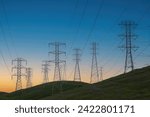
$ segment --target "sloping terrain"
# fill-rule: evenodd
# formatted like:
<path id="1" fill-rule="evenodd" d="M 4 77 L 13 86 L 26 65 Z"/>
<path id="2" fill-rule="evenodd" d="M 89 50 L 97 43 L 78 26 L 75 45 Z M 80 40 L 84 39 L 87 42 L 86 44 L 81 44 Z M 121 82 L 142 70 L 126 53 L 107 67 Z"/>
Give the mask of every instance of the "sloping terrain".
<path id="1" fill-rule="evenodd" d="M 0 100 L 3 99 L 4 99 L 4 97 L 9 93 L 1 92 L 0 93 Z"/>
<path id="2" fill-rule="evenodd" d="M 85 99 L 83 100 L 94 99 L 98 100 L 101 99 L 109 99 L 113 100 L 124 99 L 135 99 L 133 100 L 140 99 L 150 99 L 150 67 L 148 67 L 144 68 L 135 70 L 132 72 L 115 77 L 95 84 L 84 87 L 83 87 L 69 91 L 64 92 L 61 98 L 59 96 L 59 94 L 53 96 L 45 97 L 44 99 Z"/>
<path id="3" fill-rule="evenodd" d="M 140 99 L 138 100 L 145 99 L 150 99 L 150 67 L 145 67 L 147 68 L 138 69 L 133 71 L 126 74 L 124 74 L 105 80 L 101 82 L 97 83 L 91 85 L 86 83 L 69 81 L 56 82 L 48 83 L 43 85 L 39 85 L 31 88 L 18 91 L 3 95 L 2 98 L 0 94 L 0 99 L 39 99 L 48 100 L 53 99 L 76 100 L 74 99 L 80 100 L 78 99 L 87 100 L 92 100 L 107 99 L 112 100 L 125 99 L 129 100 L 131 99 L 135 100 Z"/>
<path id="4" fill-rule="evenodd" d="M 81 87 L 88 85 L 88 84 L 80 82 L 66 81 L 62 81 L 60 82 L 56 82 L 48 83 L 36 86 L 31 88 L 25 89 L 10 93 L 6 95 L 1 97 L 0 99 L 4 99 L 17 100 L 35 100 L 43 98 L 47 96 L 51 96 L 56 94 L 59 93 L 57 94 L 62 94 L 62 92 L 64 92 L 68 90 L 72 90 L 76 88 Z"/>

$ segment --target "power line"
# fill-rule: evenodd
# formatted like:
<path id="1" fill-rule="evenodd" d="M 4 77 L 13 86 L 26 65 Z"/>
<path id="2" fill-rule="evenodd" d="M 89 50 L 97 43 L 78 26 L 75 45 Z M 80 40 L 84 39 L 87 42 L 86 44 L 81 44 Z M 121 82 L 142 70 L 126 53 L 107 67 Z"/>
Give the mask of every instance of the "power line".
<path id="1" fill-rule="evenodd" d="M 49 76 L 48 78 L 49 74 L 48 76 L 49 72 L 49 69 L 50 71 L 49 66 L 50 66 L 48 61 L 43 61 L 42 65 L 43 79 L 43 83 L 48 83 L 49 81 Z"/>
<path id="2" fill-rule="evenodd" d="M 4 12 L 6 22 L 8 27 L 8 31 L 12 44 L 13 47 L 15 52 L 16 56 L 19 56 L 17 54 L 17 50 L 15 45 L 15 41 L 14 41 L 10 27 L 9 21 L 8 20 L 8 16 L 6 10 L 6 8 L 4 0 L 1 0 L 2 7 Z"/>
<path id="3" fill-rule="evenodd" d="M 2 40 L 3 38 L 5 45 L 6 43 L 6 47 L 8 51 L 9 56 L 12 60 L 12 56 L 8 42 L 6 38 L 6 36 L 2 23 L 0 21 L 0 26 L 2 34 L 3 34 L 3 36 Z"/>
<path id="4" fill-rule="evenodd" d="M 135 28 L 136 24 L 132 21 L 125 21 L 123 22 L 119 25 L 123 26 L 124 30 L 125 28 L 124 34 L 121 35 L 122 38 L 125 39 L 125 45 L 124 45 L 120 48 L 124 48 L 126 52 L 125 64 L 124 73 L 128 72 L 129 68 L 131 70 L 134 70 L 134 65 L 132 53 L 133 49 L 137 48 L 134 46 L 133 45 L 133 38 L 134 40 L 137 36 L 134 34 L 133 33 L 133 28 Z"/>
<path id="5" fill-rule="evenodd" d="M 96 14 L 96 16 L 93 23 L 89 33 L 88 34 L 87 38 L 82 50 L 84 50 L 88 43 L 93 32 L 97 22 L 98 18 L 103 6 L 104 2 L 104 0 L 101 0 L 101 2 L 99 6 L 98 10 Z"/>
<path id="6" fill-rule="evenodd" d="M 49 54 L 55 55 L 54 56 L 54 60 L 51 60 L 48 62 L 56 64 L 55 65 L 54 72 L 54 76 L 53 81 L 61 81 L 62 80 L 62 76 L 60 75 L 62 75 L 60 70 L 60 66 L 64 63 L 66 63 L 66 61 L 65 60 L 61 60 L 60 55 L 65 54 L 67 54 L 65 52 L 60 50 L 61 45 L 62 46 L 66 46 L 66 44 L 64 43 L 56 42 L 52 42 L 54 43 L 49 43 L 49 47 L 53 46 L 54 48 L 54 50 L 49 52 Z M 59 91 L 62 92 L 63 91 L 62 88 L 62 83 L 60 82 L 58 82 L 52 86 L 52 96 L 54 92 L 54 89 L 59 88 Z"/>
<path id="7" fill-rule="evenodd" d="M 142 55 L 145 51 L 146 50 L 150 47 L 150 44 L 148 44 L 148 45 L 144 47 L 144 49 L 135 56 L 135 60 L 136 59 Z"/>
<path id="8" fill-rule="evenodd" d="M 108 58 L 107 61 L 106 60 L 102 65 L 103 67 L 107 65 L 108 65 L 108 63 L 112 62 L 111 59 L 112 61 L 112 57 L 109 57 L 110 58 L 107 57 L 103 58 L 105 59 L 104 60 L 106 59 L 105 58 Z M 112 48 L 114 49 L 110 49 L 112 52 L 115 51 L 116 47 Z M 120 46 L 121 42 L 123 42 L 122 39 L 119 43 Z M 118 58 L 117 56 L 116 58 Z M 107 55 L 108 56 L 108 53 Z M 109 55 L 110 56 L 110 53 Z M 102 60 L 103 60 L 103 59 L 102 59 Z"/>
<path id="9" fill-rule="evenodd" d="M 122 15 L 123 15 L 127 8 L 124 8 L 121 12 L 119 16 L 116 21 L 120 21 L 118 20 L 121 19 Z M 102 66 L 104 66 L 108 65 L 108 62 L 112 61 L 110 60 L 111 58 L 107 60 Z M 144 16 L 142 13 L 142 15 L 138 21 L 139 22 L 143 20 L 143 17 L 145 17 L 145 13 Z M 116 65 L 116 61 L 113 65 L 113 66 L 110 71 L 112 71 L 115 65 Z M 111 28 L 109 28 L 111 32 L 113 30 L 111 29 L 115 27 L 113 25 Z M 105 57 L 103 58 L 107 58 L 109 57 Z M 115 48 L 113 50 L 111 49 L 112 52 Z M 121 39 L 120 43 L 122 41 Z M 150 8 L 146 9 L 147 10 Z"/>
<path id="10" fill-rule="evenodd" d="M 61 81 L 61 75 L 60 68 L 60 64 L 65 63 L 63 62 L 67 62 L 64 60 L 60 60 L 60 56 L 61 54 L 65 54 L 65 52 L 61 51 L 60 50 L 60 46 L 63 46 L 67 44 L 64 43 L 55 42 L 53 43 L 49 43 L 49 47 L 54 46 L 54 51 L 50 51 L 49 54 L 53 54 L 55 59 L 53 60 L 48 61 L 51 62 L 55 64 L 54 77 L 54 81 Z"/>
<path id="11" fill-rule="evenodd" d="M 109 28 L 112 33 L 112 30 L 114 27 L 116 21 L 120 21 L 118 20 L 121 19 L 121 18 L 125 12 L 127 8 L 123 8 L 118 16 L 118 18 L 114 21 L 113 25 Z M 108 64 L 106 61 L 102 66 L 104 67 L 107 63 Z M 116 48 L 115 46 L 113 50 L 117 49 Z M 107 58 L 109 57 L 104 57 Z M 100 7 L 101 7 L 101 6 L 100 5 Z M 108 36 L 108 33 L 107 34 Z M 111 50 L 112 52 L 112 49 Z M 108 61 L 109 61 L 109 60 L 108 59 Z"/>
<path id="12" fill-rule="evenodd" d="M 100 81 L 103 81 L 103 67 L 100 67 Z"/>
<path id="13" fill-rule="evenodd" d="M 71 19 L 70 22 L 71 23 L 74 17 L 73 16 L 75 13 L 77 9 L 79 2 L 79 0 L 76 0 L 72 14 L 73 14 L 71 18 L 69 19 Z"/>
<path id="14" fill-rule="evenodd" d="M 90 83 L 95 83 L 99 81 L 99 73 L 97 59 L 97 45 L 94 41 L 92 44 L 92 61 L 91 72 Z"/>
<path id="15" fill-rule="evenodd" d="M 118 22 L 121 18 L 125 12 L 126 10 L 126 8 L 123 8 L 120 13 L 118 17 L 114 22 L 112 26 L 109 28 L 111 33 L 114 27 L 115 24 L 116 26 L 116 22 Z M 109 63 L 107 62 L 111 62 L 110 58 L 111 60 L 113 58 L 109 57 L 109 59 L 106 61 L 105 62 L 102 66 L 104 67 L 105 66 Z M 113 46 L 111 50 L 110 48 L 109 50 L 114 51 L 116 48 L 116 46 Z M 103 57 L 102 61 L 103 60 L 107 60 L 104 58 L 108 58 L 108 53 L 107 56 Z M 122 41 L 122 40 L 118 43 L 120 44 Z M 108 33 L 107 34 L 108 36 Z"/>
<path id="16" fill-rule="evenodd" d="M 32 68 L 26 68 L 27 76 L 27 78 L 26 81 L 27 79 L 26 88 L 28 88 L 32 87 L 32 80 L 33 72 Z"/>
<path id="17" fill-rule="evenodd" d="M 111 27 L 109 28 L 112 33 L 112 29 L 113 30 L 115 23 L 116 25 L 117 20 L 118 22 L 124 14 L 127 8 L 123 8 L 118 16 Z M 107 56 L 103 57 L 104 58 L 100 60 L 106 60 L 106 58 L 108 58 L 107 61 L 105 61 L 102 65 L 103 68 L 104 66 L 108 65 L 109 62 L 111 62 L 112 57 L 108 57 L 108 53 Z M 112 47 L 114 48 L 109 50 L 113 51 L 117 48 L 115 47 Z M 113 65 L 113 68 L 116 64 L 115 62 Z M 121 44 L 122 40 L 118 43 Z M 114 70 L 112 69 L 112 67 L 110 71 Z M 107 34 L 108 36 L 108 33 Z M 117 56 L 117 58 L 118 58 L 118 57 Z M 107 71 L 107 73 L 108 73 L 108 72 Z"/>
<path id="18" fill-rule="evenodd" d="M 7 70 L 10 76 L 11 76 L 11 73 L 9 68 L 3 55 L 2 51 L 0 49 L 0 54 L 4 63 Z"/>
<path id="19" fill-rule="evenodd" d="M 119 16 L 116 21 L 120 21 L 118 20 L 121 19 L 121 18 L 127 9 L 128 8 L 124 8 L 121 12 Z M 103 67 L 107 65 L 108 65 L 109 61 L 110 63 L 112 58 L 110 56 L 109 59 L 102 65 Z M 138 21 L 139 22 L 143 20 L 143 18 L 145 15 L 145 13 L 143 17 L 143 13 L 142 15 Z M 112 71 L 115 66 L 116 66 L 116 61 L 113 65 L 113 66 L 110 71 Z M 111 25 L 113 26 L 109 28 L 112 33 L 112 29 L 114 28 L 114 25 Z M 117 48 L 115 47 L 112 49 L 114 50 L 110 49 L 112 51 L 113 51 Z M 109 57 L 105 57 L 103 58 L 107 58 Z M 122 42 L 122 41 L 123 40 L 119 41 Z M 106 59 L 101 59 L 104 60 Z M 115 24 L 115 23 L 114 22 L 114 24 Z M 107 34 L 108 34 L 108 33 L 107 32 Z M 107 71 L 107 73 L 108 73 L 108 72 Z"/>
<path id="20" fill-rule="evenodd" d="M 16 91 L 19 90 L 23 89 L 22 88 L 22 78 L 23 76 L 27 77 L 26 71 L 26 67 L 22 64 L 25 63 L 25 65 L 27 65 L 27 61 L 25 59 L 21 58 L 17 58 L 13 60 L 12 61 L 12 65 L 13 65 L 12 69 L 12 73 L 14 71 L 16 72 L 11 76 L 12 78 L 15 77 L 17 78 L 16 85 Z"/>
<path id="21" fill-rule="evenodd" d="M 140 23 L 142 22 L 146 15 L 150 10 L 150 6 L 148 6 L 145 10 L 145 12 L 141 14 L 141 16 L 137 22 Z"/>
<path id="22" fill-rule="evenodd" d="M 75 62 L 75 66 L 74 77 L 74 81 L 81 81 L 80 67 L 79 64 L 81 54 L 80 53 L 81 50 L 77 48 L 73 50 L 75 51 L 75 52 L 74 56 L 75 54 L 75 60 L 74 58 Z"/>
<path id="23" fill-rule="evenodd" d="M 83 56 L 83 50 L 84 52 L 85 48 L 87 45 L 93 32 L 97 22 L 98 18 L 103 6 L 104 2 L 104 0 L 100 0 L 102 1 L 100 2 L 98 10 L 95 17 L 91 28 L 89 33 L 88 34 L 86 41 L 84 44 L 82 51 L 83 49 L 82 54 Z M 73 73 L 74 70 L 73 69 L 69 76 L 70 77 Z"/>
<path id="24" fill-rule="evenodd" d="M 66 77 L 66 62 L 65 62 L 60 66 L 61 78 L 62 81 L 67 80 Z"/>
<path id="25" fill-rule="evenodd" d="M 86 0 L 86 2 L 84 6 L 82 14 L 80 19 L 79 22 L 77 29 L 75 34 L 76 34 L 74 38 L 72 43 L 71 48 L 73 47 L 74 43 L 76 40 L 80 30 L 81 24 L 84 18 L 86 11 L 88 3 L 88 0 Z"/>
<path id="26" fill-rule="evenodd" d="M 74 18 L 74 14 L 76 13 L 79 3 L 79 0 L 76 0 L 74 4 L 74 6 L 73 10 L 71 14 L 70 23 L 68 24 L 71 24 Z M 73 45 L 73 44 L 74 43 L 70 44 Z M 72 48 L 72 46 L 69 47 Z"/>

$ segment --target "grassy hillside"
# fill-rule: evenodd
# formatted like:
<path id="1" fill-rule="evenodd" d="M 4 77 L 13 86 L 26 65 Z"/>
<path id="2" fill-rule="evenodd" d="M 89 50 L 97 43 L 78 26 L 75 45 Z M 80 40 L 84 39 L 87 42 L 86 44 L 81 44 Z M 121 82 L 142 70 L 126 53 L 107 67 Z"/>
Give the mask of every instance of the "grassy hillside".
<path id="1" fill-rule="evenodd" d="M 1 92 L 0 92 L 0 99 L 4 99 L 4 97 L 9 93 Z"/>
<path id="2" fill-rule="evenodd" d="M 63 92 L 65 92 L 67 90 L 74 90 L 72 89 L 76 88 L 88 85 L 88 84 L 80 82 L 66 81 L 62 81 L 60 82 L 54 82 L 41 85 L 36 86 L 31 88 L 25 89 L 10 93 L 6 95 L 1 97 L 0 99 L 8 99 L 13 100 L 11 99 L 15 100 L 15 99 L 19 100 L 17 99 L 22 100 L 28 100 L 30 99 L 35 100 L 43 98 L 47 96 L 51 96 L 57 94 L 57 93 L 60 94 Z"/>
<path id="3" fill-rule="evenodd" d="M 97 83 L 89 86 L 83 87 L 69 91 L 64 92 L 63 97 L 59 98 L 59 94 L 51 96 L 46 97 L 43 99 L 85 99 L 83 100 L 90 99 L 114 99 L 112 100 L 119 99 L 150 99 L 150 67 L 148 67 L 144 68 L 135 70 L 134 71 L 127 74 L 125 74 L 112 78 L 109 79 L 102 82 Z"/>
<path id="4" fill-rule="evenodd" d="M 86 100 L 93 99 L 99 100 L 100 99 L 114 99 L 112 100 L 119 99 L 150 99 L 150 67 L 145 67 L 147 68 L 138 69 L 126 74 L 120 75 L 98 83 L 90 85 L 90 84 L 83 83 L 77 82 L 68 82 L 70 81 L 57 82 L 49 83 L 42 85 L 37 86 L 32 88 L 19 91 L 10 93 L 10 94 L 3 95 L 0 99 L 42 99 L 46 100 L 53 99 L 78 99 L 82 99 Z M 52 88 L 54 89 L 52 93 Z"/>

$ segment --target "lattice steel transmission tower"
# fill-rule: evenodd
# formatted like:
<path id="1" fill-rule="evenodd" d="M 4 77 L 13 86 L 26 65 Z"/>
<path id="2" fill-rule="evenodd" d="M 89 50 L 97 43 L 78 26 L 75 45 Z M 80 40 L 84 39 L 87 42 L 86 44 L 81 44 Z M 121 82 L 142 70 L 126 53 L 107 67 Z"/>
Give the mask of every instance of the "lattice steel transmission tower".
<path id="1" fill-rule="evenodd" d="M 48 83 L 49 81 L 49 66 L 50 66 L 48 61 L 43 61 L 42 67 L 43 77 L 43 83 Z"/>
<path id="2" fill-rule="evenodd" d="M 33 72 L 32 68 L 27 68 L 26 71 L 27 73 L 27 77 L 26 88 L 28 88 L 32 87 L 32 80 Z"/>
<path id="3" fill-rule="evenodd" d="M 97 59 L 97 46 L 96 42 L 93 42 L 92 45 L 92 60 L 91 73 L 90 83 L 95 83 L 99 81 L 99 73 Z"/>
<path id="4" fill-rule="evenodd" d="M 75 60 L 74 58 L 75 62 L 75 66 L 74 77 L 74 81 L 81 81 L 80 67 L 79 64 L 81 54 L 80 53 L 81 50 L 77 48 L 73 50 L 75 51 L 75 52 L 74 56 L 75 54 Z"/>
<path id="5" fill-rule="evenodd" d="M 124 28 L 124 34 L 120 35 L 122 39 L 123 38 L 125 41 L 125 45 L 121 46 L 121 48 L 125 49 L 126 53 L 125 63 L 124 72 L 125 73 L 129 71 L 135 70 L 134 69 L 134 64 L 133 57 L 132 53 L 133 55 L 133 50 L 137 49 L 137 47 L 133 45 L 133 40 L 136 39 L 137 35 L 136 36 L 133 32 L 133 29 L 138 25 L 134 23 L 136 22 L 130 21 L 124 21 L 123 23 L 122 21 L 120 25 Z"/>
<path id="6" fill-rule="evenodd" d="M 61 77 L 62 82 L 63 81 L 66 80 L 66 62 L 64 62 L 60 67 Z"/>
<path id="7" fill-rule="evenodd" d="M 100 81 L 103 81 L 103 67 L 100 67 Z"/>
<path id="8" fill-rule="evenodd" d="M 63 51 L 60 51 L 60 46 L 66 46 L 66 44 L 64 43 L 55 42 L 53 43 L 49 43 L 49 47 L 54 46 L 54 51 L 50 51 L 49 54 L 53 54 L 54 56 L 54 60 L 51 60 L 49 61 L 55 64 L 55 66 L 54 70 L 55 68 L 54 73 L 54 81 L 61 81 L 62 79 L 60 68 L 60 65 L 66 62 L 65 60 L 61 60 L 60 55 L 63 54 L 67 54 Z"/>
<path id="9" fill-rule="evenodd" d="M 17 58 L 13 60 L 12 61 L 12 65 L 14 65 L 12 68 L 12 72 L 16 71 L 15 72 L 11 77 L 13 77 L 11 78 L 16 77 L 17 78 L 16 85 L 16 91 L 19 90 L 23 89 L 22 88 L 22 77 L 25 76 L 26 77 L 27 76 L 26 73 L 26 68 L 27 67 L 23 66 L 23 61 L 25 64 L 26 65 L 27 65 L 27 61 L 25 59 L 21 58 Z"/>

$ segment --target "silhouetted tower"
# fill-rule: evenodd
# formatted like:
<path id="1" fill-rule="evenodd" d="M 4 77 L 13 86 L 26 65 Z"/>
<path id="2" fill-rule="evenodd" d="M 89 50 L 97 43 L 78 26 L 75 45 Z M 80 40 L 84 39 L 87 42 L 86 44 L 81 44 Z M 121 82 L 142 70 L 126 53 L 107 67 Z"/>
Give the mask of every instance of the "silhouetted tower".
<path id="1" fill-rule="evenodd" d="M 12 66 L 13 64 L 12 71 L 13 73 L 15 70 L 15 73 L 11 76 L 12 78 L 15 77 L 17 78 L 16 85 L 16 91 L 19 90 L 23 89 L 22 88 L 22 77 L 25 76 L 26 77 L 27 76 L 26 73 L 26 68 L 27 67 L 23 66 L 23 62 L 24 62 L 26 66 L 27 65 L 27 61 L 25 59 L 21 58 L 17 58 L 13 60 L 12 61 Z"/>
<path id="2" fill-rule="evenodd" d="M 26 69 L 27 75 L 27 79 L 26 88 L 28 88 L 32 87 L 32 80 L 33 72 L 32 68 L 28 68 Z"/>
<path id="3" fill-rule="evenodd" d="M 97 45 L 94 41 L 92 44 L 92 60 L 91 73 L 90 83 L 95 83 L 99 81 L 99 73 L 97 59 Z"/>
<path id="4" fill-rule="evenodd" d="M 126 73 L 126 72 L 134 70 L 134 65 L 132 53 L 135 48 L 138 48 L 133 45 L 133 40 L 136 39 L 137 36 L 133 33 L 133 29 L 137 26 L 136 25 L 133 21 L 125 21 L 120 24 L 124 29 L 124 34 L 121 35 L 121 36 L 125 41 L 125 45 L 124 45 L 120 48 L 124 48 L 126 52 L 125 65 L 124 69 L 124 73 Z"/>
<path id="5" fill-rule="evenodd" d="M 75 62 L 75 66 L 74 77 L 74 81 L 81 81 L 80 67 L 79 64 L 81 54 L 80 53 L 81 50 L 77 48 L 75 50 L 74 48 L 75 54 L 75 60 L 74 58 Z"/>
<path id="6" fill-rule="evenodd" d="M 66 62 L 65 62 L 60 66 L 61 76 L 61 80 L 66 80 Z"/>
<path id="7" fill-rule="evenodd" d="M 60 50 L 60 46 L 64 46 L 63 45 L 65 46 L 67 44 L 63 43 L 56 42 L 52 43 L 49 43 L 49 46 L 54 46 L 54 51 L 49 52 L 49 54 L 54 54 L 54 60 L 51 60 L 49 61 L 55 64 L 54 77 L 54 81 L 61 81 L 62 79 L 60 68 L 60 64 L 62 64 L 66 62 L 65 60 L 61 60 L 60 57 L 61 54 L 67 54 L 65 52 L 61 51 Z"/>
<path id="8" fill-rule="evenodd" d="M 103 67 L 100 67 L 100 81 L 103 81 Z"/>
<path id="9" fill-rule="evenodd" d="M 49 66 L 50 66 L 48 61 L 43 61 L 42 67 L 43 77 L 43 83 L 48 83 L 49 81 L 49 74 L 48 76 L 49 72 Z"/>

